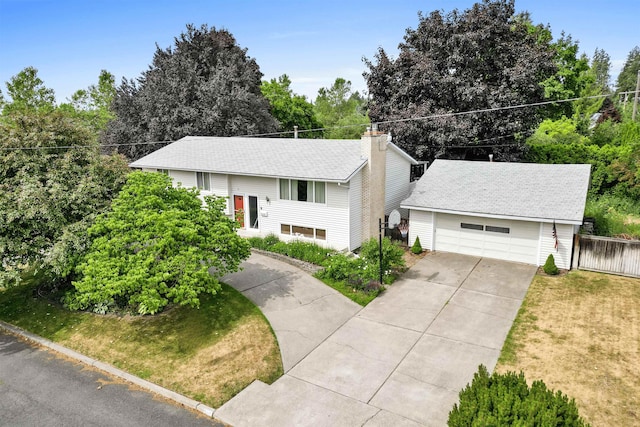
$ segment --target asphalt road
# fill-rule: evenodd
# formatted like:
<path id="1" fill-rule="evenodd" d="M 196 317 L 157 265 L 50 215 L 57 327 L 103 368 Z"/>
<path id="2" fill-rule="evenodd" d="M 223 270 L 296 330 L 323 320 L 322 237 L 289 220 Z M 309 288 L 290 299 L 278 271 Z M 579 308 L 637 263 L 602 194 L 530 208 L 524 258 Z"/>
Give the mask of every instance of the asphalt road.
<path id="1" fill-rule="evenodd" d="M 19 339 L 0 330 L 0 426 L 184 426 L 222 426 L 211 419 L 156 397 L 149 393 L 130 386 L 123 382 L 77 362 L 73 362 Z"/>

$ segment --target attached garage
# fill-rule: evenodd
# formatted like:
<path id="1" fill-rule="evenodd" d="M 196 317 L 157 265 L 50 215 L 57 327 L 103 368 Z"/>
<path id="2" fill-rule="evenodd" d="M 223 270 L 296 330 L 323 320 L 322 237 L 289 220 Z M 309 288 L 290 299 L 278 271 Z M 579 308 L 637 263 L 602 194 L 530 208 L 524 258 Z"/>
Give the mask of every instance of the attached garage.
<path id="1" fill-rule="evenodd" d="M 533 264 L 537 263 L 538 244 L 540 231 L 539 223 L 524 221 L 505 220 L 449 214 L 438 214 L 436 223 L 435 244 L 438 250 Z"/>
<path id="2" fill-rule="evenodd" d="M 553 254 L 559 268 L 570 269 L 574 236 L 582 222 L 591 165 L 554 165 L 436 160 L 416 185 L 409 198 L 403 201 L 401 206 L 409 210 L 409 241 L 411 245 L 418 236 L 423 247 L 433 250 L 451 252 L 538 265 L 542 265 L 549 254 Z"/>

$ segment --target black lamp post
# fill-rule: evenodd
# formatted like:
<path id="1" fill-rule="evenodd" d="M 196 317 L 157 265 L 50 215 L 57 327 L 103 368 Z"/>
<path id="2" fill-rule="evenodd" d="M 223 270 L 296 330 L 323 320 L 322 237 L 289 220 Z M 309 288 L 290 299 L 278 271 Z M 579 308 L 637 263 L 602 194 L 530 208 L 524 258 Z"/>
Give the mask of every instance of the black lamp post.
<path id="1" fill-rule="evenodd" d="M 383 241 L 383 232 L 386 227 L 394 228 L 400 224 L 401 220 L 400 215 L 398 211 L 394 209 L 389 215 L 388 221 L 383 221 L 382 218 L 379 218 L 379 275 L 380 285 L 383 285 L 383 265 L 382 267 L 383 259 L 382 243 Z"/>

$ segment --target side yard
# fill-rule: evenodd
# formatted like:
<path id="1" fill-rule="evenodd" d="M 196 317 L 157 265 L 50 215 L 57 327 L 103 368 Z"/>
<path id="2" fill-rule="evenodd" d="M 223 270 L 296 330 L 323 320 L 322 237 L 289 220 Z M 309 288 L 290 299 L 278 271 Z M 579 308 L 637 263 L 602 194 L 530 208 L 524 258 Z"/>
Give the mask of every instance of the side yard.
<path id="1" fill-rule="evenodd" d="M 496 371 L 501 372 L 522 370 L 529 381 L 540 379 L 550 388 L 561 391 L 576 400 L 581 415 L 594 426 L 635 426 L 640 424 L 640 279 L 580 271 L 573 271 L 561 276 L 536 275 L 532 283 L 503 349 Z"/>

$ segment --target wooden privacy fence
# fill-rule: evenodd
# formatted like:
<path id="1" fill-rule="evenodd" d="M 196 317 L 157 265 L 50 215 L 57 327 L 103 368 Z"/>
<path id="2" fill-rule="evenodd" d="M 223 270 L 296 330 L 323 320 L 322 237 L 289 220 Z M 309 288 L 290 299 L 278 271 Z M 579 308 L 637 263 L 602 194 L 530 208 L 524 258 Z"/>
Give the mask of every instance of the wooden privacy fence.
<path id="1" fill-rule="evenodd" d="M 634 240 L 629 240 L 587 235 L 575 235 L 575 240 L 574 253 L 572 267 L 580 269 L 611 273 L 625 275 L 635 277 L 640 277 L 640 241 Z"/>

